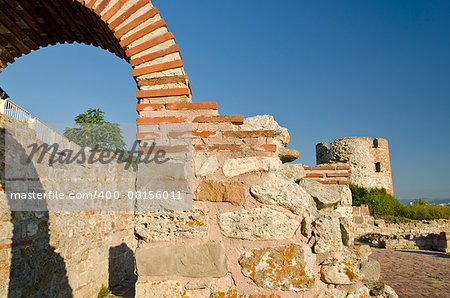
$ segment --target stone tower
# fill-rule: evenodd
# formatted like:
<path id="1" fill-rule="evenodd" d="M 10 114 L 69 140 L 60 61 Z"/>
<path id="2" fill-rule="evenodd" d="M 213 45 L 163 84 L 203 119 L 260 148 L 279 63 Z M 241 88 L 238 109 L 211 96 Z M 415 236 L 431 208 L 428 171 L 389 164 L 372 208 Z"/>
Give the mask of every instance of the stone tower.
<path id="1" fill-rule="evenodd" d="M 317 164 L 336 163 L 347 163 L 351 168 L 351 175 L 350 182 L 368 188 L 385 188 L 389 194 L 393 194 L 393 188 L 391 171 L 388 144 L 388 140 L 381 138 L 377 138 L 373 139 L 368 137 L 354 137 L 352 138 L 346 138 L 338 139 L 331 143 L 329 149 L 327 143 L 320 143 L 316 145 L 316 160 Z"/>

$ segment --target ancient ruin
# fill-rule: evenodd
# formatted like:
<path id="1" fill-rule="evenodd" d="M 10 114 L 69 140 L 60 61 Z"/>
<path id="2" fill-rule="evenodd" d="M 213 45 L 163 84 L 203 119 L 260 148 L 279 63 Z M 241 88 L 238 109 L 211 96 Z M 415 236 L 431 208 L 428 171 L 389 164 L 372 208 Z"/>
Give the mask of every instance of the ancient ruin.
<path id="1" fill-rule="evenodd" d="M 450 252 L 450 220 L 446 219 L 417 221 L 408 223 L 387 223 L 382 219 L 374 219 L 370 214 L 367 206 L 363 205 L 358 207 L 353 206 L 353 215 L 355 223 L 355 237 L 360 240 L 375 246 L 391 249 L 409 249 L 432 250 L 446 252 Z"/>
<path id="2" fill-rule="evenodd" d="M 6 199 L 11 181 L 2 174 L 0 214 L 0 296 L 17 297 L 29 296 L 82 297 L 96 297 L 103 284 L 113 288 L 133 274 L 137 274 L 136 297 L 317 297 L 366 297 L 374 294 L 372 287 L 379 277 L 379 264 L 369 259 L 370 246 L 355 246 L 353 242 L 355 230 L 351 194 L 348 185 L 352 179 L 362 179 L 362 172 L 353 172 L 361 164 L 338 154 L 322 154 L 316 167 L 284 163 L 296 159 L 298 152 L 286 148 L 289 143 L 289 132 L 268 115 L 248 118 L 238 115 L 219 115 L 216 102 L 192 102 L 192 94 L 175 39 L 157 10 L 148 0 L 31 1 L 25 0 L 10 0 L 1 4 L 0 65 L 3 69 L 20 56 L 48 45 L 67 42 L 79 42 L 101 47 L 128 61 L 133 68 L 132 74 L 137 83 L 138 141 L 151 141 L 158 137 L 145 125 L 189 124 L 191 136 L 193 208 L 189 211 L 53 211 L 44 202 L 41 211 L 10 211 Z M 50 191 L 64 179 L 65 191 L 90 188 L 114 190 L 121 194 L 133 190 L 146 190 L 147 184 L 146 165 L 139 167 L 137 173 L 120 166 L 102 165 L 68 167 L 34 162 L 24 168 L 18 163 L 13 165 L 13 174 L 32 173 L 34 178 L 20 181 L 20 186 L 27 191 Z M 5 160 L 29 154 L 29 143 L 43 143 L 26 121 L 2 115 L 2 137 L 11 147 L 1 147 L 2 169 L 6 166 Z M 379 160 L 371 155 L 367 167 L 374 168 L 380 162 L 387 189 L 392 190 L 388 155 Z M 387 151 L 387 142 L 358 138 L 350 148 L 366 145 L 368 153 L 375 145 Z M 387 285 L 376 283 L 378 296 L 397 297 L 394 291 Z M 53 155 L 49 151 L 44 157 L 47 162 Z M 6 129 L 13 122 L 15 129 Z M 179 130 L 172 138 L 179 138 Z"/>
<path id="3" fill-rule="evenodd" d="M 330 148 L 327 143 L 320 143 L 316 145 L 316 159 L 318 165 L 339 162 L 349 164 L 351 174 L 350 182 L 366 188 L 384 188 L 389 194 L 394 194 L 389 154 L 388 140 L 380 138 L 356 137 L 354 138 L 345 138 L 336 140 L 330 144 Z"/>

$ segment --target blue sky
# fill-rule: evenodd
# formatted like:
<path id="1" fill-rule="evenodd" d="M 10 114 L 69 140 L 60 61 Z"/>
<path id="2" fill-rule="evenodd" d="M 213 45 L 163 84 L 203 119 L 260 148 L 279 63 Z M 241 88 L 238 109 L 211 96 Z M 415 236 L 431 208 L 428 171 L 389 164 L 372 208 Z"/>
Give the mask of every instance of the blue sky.
<path id="1" fill-rule="evenodd" d="M 337 138 L 357 136 L 384 137 L 389 140 L 395 192 L 400 199 L 425 198 L 450 198 L 450 132 L 450 1 L 380 0 L 355 1 L 249 0 L 241 1 L 159 0 L 153 2 L 159 9 L 179 44 L 194 93 L 194 101 L 218 101 L 221 114 L 243 114 L 247 116 L 270 113 L 282 125 L 289 128 L 291 135 L 290 147 L 301 151 L 300 164 L 315 165 L 315 144 L 322 141 L 329 142 Z M 122 123 L 133 123 L 136 116 L 134 94 L 136 87 L 131 75 L 131 68 L 126 62 L 103 50 L 82 45 L 60 45 L 39 50 L 19 59 L 0 74 L 0 84 L 14 100 L 36 116 L 49 123 L 68 122 L 76 115 L 94 106 L 106 111 L 107 120 Z"/>

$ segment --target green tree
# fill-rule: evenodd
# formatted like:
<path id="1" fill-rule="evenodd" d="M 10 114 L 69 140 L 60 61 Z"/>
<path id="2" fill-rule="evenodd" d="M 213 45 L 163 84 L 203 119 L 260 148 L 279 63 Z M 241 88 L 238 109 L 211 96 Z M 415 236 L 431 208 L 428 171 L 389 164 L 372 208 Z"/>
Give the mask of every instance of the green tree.
<path id="1" fill-rule="evenodd" d="M 104 112 L 99 109 L 90 109 L 85 112 L 76 116 L 74 120 L 76 125 L 74 128 L 66 128 L 64 134 L 69 140 L 83 147 L 89 147 L 96 151 L 101 151 L 105 150 L 114 152 L 121 151 L 125 151 L 126 147 L 119 124 L 107 122 L 104 118 Z"/>

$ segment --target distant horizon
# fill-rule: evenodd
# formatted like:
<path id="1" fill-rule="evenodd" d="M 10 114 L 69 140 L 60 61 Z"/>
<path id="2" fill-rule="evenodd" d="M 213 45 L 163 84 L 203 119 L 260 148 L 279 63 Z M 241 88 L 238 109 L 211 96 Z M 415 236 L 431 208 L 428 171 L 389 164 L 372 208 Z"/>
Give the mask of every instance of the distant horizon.
<path id="1" fill-rule="evenodd" d="M 446 204 L 450 203 L 450 198 L 416 198 L 412 199 L 399 199 L 400 202 L 405 202 L 409 203 L 419 199 L 435 204 L 439 204 L 446 203 Z"/>

